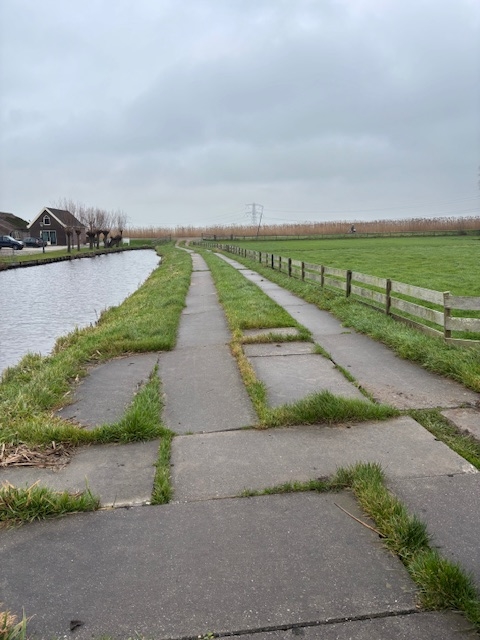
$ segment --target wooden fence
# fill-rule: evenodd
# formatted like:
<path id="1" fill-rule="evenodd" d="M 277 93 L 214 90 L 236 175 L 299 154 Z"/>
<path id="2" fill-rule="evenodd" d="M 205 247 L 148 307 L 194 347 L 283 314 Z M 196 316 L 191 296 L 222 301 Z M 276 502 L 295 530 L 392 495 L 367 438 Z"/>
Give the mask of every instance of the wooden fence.
<path id="1" fill-rule="evenodd" d="M 480 334 L 480 297 L 454 296 L 447 292 L 441 292 L 357 272 L 308 263 L 264 252 L 249 250 L 241 247 L 203 241 L 202 246 L 219 249 L 254 260 L 264 265 L 298 279 L 309 282 L 314 282 L 324 288 L 339 292 L 348 297 L 383 312 L 396 319 L 431 335 L 444 338 L 447 342 L 463 346 L 480 346 L 480 339 L 474 334 Z"/>

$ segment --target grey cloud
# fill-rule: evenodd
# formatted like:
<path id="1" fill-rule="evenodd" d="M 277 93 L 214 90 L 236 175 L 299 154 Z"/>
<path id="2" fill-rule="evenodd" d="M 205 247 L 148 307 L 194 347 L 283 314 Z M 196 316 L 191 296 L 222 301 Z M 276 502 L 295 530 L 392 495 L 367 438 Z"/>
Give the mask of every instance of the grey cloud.
<path id="1" fill-rule="evenodd" d="M 2 102 L 2 162 L 11 175 L 3 191 L 10 201 L 22 203 L 26 197 L 19 193 L 22 172 L 28 172 L 32 201 L 36 198 L 35 168 L 43 187 L 57 184 L 56 194 L 92 191 L 93 197 L 118 197 L 113 206 L 122 206 L 118 200 L 135 201 L 139 189 L 145 202 L 182 189 L 181 200 L 190 201 L 187 190 L 206 198 L 227 198 L 223 205 L 230 209 L 228 185 L 232 194 L 245 187 L 279 199 L 283 184 L 295 185 L 312 206 L 326 197 L 352 200 L 352 207 L 367 196 L 372 184 L 390 201 L 400 194 L 465 192 L 478 162 L 478 63 L 479 7 L 470 0 L 453 3 L 395 1 L 386 5 L 375 0 L 312 2 L 230 0 L 227 4 L 202 0 L 118 2 L 114 13 L 108 0 L 65 3 L 55 1 L 3 0 L 3 10 L 11 26 L 6 41 L 0 67 L 1 79 L 6 88 Z M 339 194 L 337 185 L 351 185 Z M 9 211 L 15 207 L 7 202 L 1 206 Z"/>

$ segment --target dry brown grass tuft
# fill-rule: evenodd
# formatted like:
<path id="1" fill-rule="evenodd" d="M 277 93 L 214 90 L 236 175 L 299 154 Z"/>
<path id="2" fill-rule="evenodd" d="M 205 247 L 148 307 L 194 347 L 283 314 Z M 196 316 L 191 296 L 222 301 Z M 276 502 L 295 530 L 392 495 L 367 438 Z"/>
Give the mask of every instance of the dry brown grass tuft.
<path id="1" fill-rule="evenodd" d="M 18 621 L 18 617 L 10 612 L 1 610 L 2 604 L 0 602 L 0 640 L 26 640 L 26 628 L 28 620 L 24 614 L 22 620 Z"/>
<path id="2" fill-rule="evenodd" d="M 73 447 L 69 447 L 63 444 L 53 442 L 47 446 L 29 447 L 24 444 L 20 444 L 16 445 L 3 443 L 0 446 L 0 467 L 15 466 L 23 466 L 43 468 L 53 468 L 60 469 L 64 467 L 69 463 Z"/>

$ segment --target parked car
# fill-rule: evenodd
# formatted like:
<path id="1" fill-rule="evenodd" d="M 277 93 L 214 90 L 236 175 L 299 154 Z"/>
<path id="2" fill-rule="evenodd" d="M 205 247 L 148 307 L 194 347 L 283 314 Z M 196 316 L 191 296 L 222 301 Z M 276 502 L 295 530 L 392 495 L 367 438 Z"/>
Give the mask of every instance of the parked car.
<path id="1" fill-rule="evenodd" d="M 6 236 L 0 236 L 0 249 L 5 247 L 6 248 L 11 248 L 15 250 L 19 250 L 23 249 L 24 245 L 23 242 L 19 241 L 8 235 L 4 235 Z"/>
<path id="2" fill-rule="evenodd" d="M 28 237 L 23 239 L 23 244 L 27 247 L 40 247 L 46 246 L 46 242 L 40 238 L 32 237 Z"/>

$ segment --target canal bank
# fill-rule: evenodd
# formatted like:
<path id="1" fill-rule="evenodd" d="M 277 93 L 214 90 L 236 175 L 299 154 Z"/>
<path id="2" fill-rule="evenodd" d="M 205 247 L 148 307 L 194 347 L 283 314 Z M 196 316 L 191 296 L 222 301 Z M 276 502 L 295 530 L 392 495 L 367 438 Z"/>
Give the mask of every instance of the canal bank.
<path id="1" fill-rule="evenodd" d="M 0 286 L 2 290 L 2 311 L 0 315 L 0 372 L 16 364 L 28 353 L 48 355 L 54 346 L 57 339 L 79 328 L 95 325 L 106 310 L 118 305 L 135 292 L 158 265 L 160 257 L 150 248 L 141 250 L 111 250 L 62 256 L 46 256 L 45 261 L 38 259 L 38 263 L 18 262 L 17 266 L 26 265 L 32 267 L 23 269 L 17 268 L 0 271 Z M 80 260 L 76 257 L 95 258 L 88 260 Z"/>
<path id="2" fill-rule="evenodd" d="M 13 253 L 9 262 L 6 261 L 10 256 L 0 255 L 3 260 L 0 260 L 0 271 L 2 270 L 37 266 L 59 262 L 68 261 L 84 258 L 90 258 L 103 255 L 139 250 L 155 250 L 155 246 L 146 245 L 144 246 L 107 248 L 103 249 L 97 249 L 80 252 L 72 249 L 71 253 L 64 255 L 47 257 L 43 253 L 41 258 L 34 258 L 27 260 L 17 260 L 17 255 Z M 46 253 L 61 251 L 66 251 L 67 247 L 50 246 L 46 248 Z M 35 253 L 30 252 L 30 255 L 38 255 L 39 250 L 35 250 Z"/>

